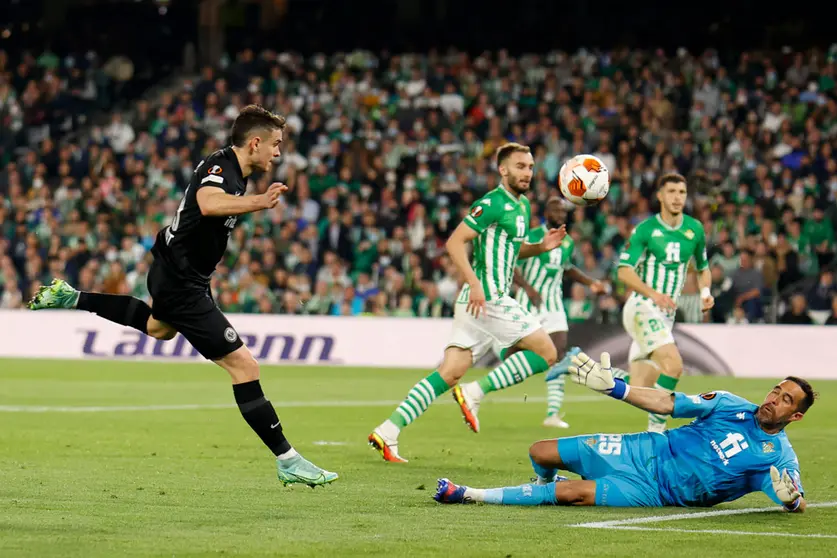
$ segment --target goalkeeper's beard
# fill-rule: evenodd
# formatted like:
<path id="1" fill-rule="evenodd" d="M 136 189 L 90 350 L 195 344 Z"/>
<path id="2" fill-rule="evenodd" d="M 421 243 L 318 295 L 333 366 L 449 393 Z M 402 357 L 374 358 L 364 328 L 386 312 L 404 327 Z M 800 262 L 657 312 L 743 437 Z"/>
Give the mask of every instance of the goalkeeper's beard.
<path id="1" fill-rule="evenodd" d="M 788 421 L 777 421 L 774 413 L 764 404 L 757 408 L 756 417 L 763 430 L 780 431 L 788 424 Z"/>

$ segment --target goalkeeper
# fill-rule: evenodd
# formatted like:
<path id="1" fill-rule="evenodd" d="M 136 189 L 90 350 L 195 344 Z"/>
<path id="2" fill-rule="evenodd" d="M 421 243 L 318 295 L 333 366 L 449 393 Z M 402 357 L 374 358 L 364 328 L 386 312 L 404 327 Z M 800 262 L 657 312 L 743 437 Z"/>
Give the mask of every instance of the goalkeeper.
<path id="1" fill-rule="evenodd" d="M 601 365 L 582 353 L 574 357 L 569 372 L 574 381 L 646 411 L 681 418 L 695 418 L 690 424 L 661 433 L 600 434 L 539 441 L 530 447 L 530 456 L 537 478 L 533 484 L 503 488 L 477 489 L 458 485 L 441 478 L 434 498 L 441 503 L 465 503 L 478 502 L 509 505 L 572 505 L 636 507 L 685 506 L 705 507 L 737 499 L 751 492 L 762 491 L 789 512 L 803 512 L 806 506 L 800 481 L 799 464 L 784 429 L 788 424 L 802 419 L 817 397 L 809 383 L 802 378 L 788 377 L 770 391 L 760 406 L 727 392 L 719 391 L 690 396 L 680 393 L 671 394 L 656 389 L 628 386 L 622 379 L 613 379 L 608 353 L 601 354 Z M 560 469 L 581 475 L 583 480 L 570 480 L 557 474 Z"/>

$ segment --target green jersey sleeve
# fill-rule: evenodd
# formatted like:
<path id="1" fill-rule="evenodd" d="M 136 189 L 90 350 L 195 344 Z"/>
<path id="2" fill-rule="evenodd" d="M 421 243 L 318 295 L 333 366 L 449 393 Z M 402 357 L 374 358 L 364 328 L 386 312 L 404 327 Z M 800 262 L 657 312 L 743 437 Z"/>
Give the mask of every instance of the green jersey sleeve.
<path id="1" fill-rule="evenodd" d="M 492 207 L 491 198 L 482 198 L 474 203 L 471 207 L 469 213 L 464 219 L 464 223 L 476 232 L 481 234 L 490 226 L 498 221 L 500 216 L 497 208 Z"/>
<path id="2" fill-rule="evenodd" d="M 697 240 L 694 253 L 695 263 L 695 267 L 698 272 L 702 272 L 708 268 L 708 262 L 706 246 L 706 238 L 705 233 L 701 227 L 697 232 Z"/>
<path id="3" fill-rule="evenodd" d="M 640 223 L 633 231 L 629 239 L 626 243 L 620 256 L 619 263 L 619 267 L 625 266 L 630 267 L 636 267 L 642 259 L 648 244 L 648 236 L 646 230 Z"/>

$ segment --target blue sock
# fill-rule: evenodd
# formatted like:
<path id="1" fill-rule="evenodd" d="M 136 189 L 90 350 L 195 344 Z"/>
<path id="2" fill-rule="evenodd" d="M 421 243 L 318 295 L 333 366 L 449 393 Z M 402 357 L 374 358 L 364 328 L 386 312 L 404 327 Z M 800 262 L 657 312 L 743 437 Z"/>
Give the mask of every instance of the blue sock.
<path id="1" fill-rule="evenodd" d="M 555 495 L 555 481 L 545 485 L 524 484 L 520 486 L 492 489 L 485 490 L 484 502 L 490 504 L 517 505 L 523 506 L 550 505 L 555 505 L 557 502 Z"/>
<path id="2" fill-rule="evenodd" d="M 557 469 L 553 468 L 546 468 L 536 463 L 530 455 L 530 459 L 534 471 L 538 477 L 552 481 L 557 473 Z"/>

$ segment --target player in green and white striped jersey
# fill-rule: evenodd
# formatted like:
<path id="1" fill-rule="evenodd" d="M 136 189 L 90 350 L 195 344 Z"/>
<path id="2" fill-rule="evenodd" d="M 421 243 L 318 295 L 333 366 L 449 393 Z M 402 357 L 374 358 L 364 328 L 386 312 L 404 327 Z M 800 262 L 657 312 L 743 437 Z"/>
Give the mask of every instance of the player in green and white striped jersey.
<path id="1" fill-rule="evenodd" d="M 678 174 L 665 174 L 657 182 L 657 197 L 661 206 L 660 213 L 640 223 L 634 230 L 620 257 L 618 276 L 632 292 L 623 309 L 623 325 L 633 341 L 630 351 L 630 384 L 645 387 L 651 386 L 673 392 L 682 373 L 683 364 L 672 333 L 677 301 L 686 280 L 689 263 L 694 259 L 704 312 L 715 304 L 710 292 L 711 277 L 707 261 L 704 229 L 699 221 L 683 213 L 687 195 L 686 179 Z M 648 431 L 664 432 L 666 421 L 665 417 L 650 413 Z"/>
<path id="2" fill-rule="evenodd" d="M 451 388 L 469 427 L 475 432 L 479 431 L 477 413 L 481 399 L 488 393 L 520 383 L 531 375 L 547 371 L 557 358 L 554 345 L 537 320 L 510 296 L 516 260 L 535 257 L 558 247 L 567 235 L 564 226 L 547 231 L 538 243 L 526 242 L 531 212 L 526 195 L 534 172 L 534 161 L 528 147 L 511 142 L 498 149 L 497 164 L 502 183 L 473 204 L 468 214 L 447 242 L 448 253 L 466 282 L 456 302 L 451 337 L 439 368 L 414 386 L 389 418 L 369 435 L 368 440 L 388 462 L 405 462 L 398 453 L 398 437 L 402 429 L 417 419 L 437 397 Z M 490 349 L 494 342 L 509 350 L 505 361 L 486 376 L 462 389 L 457 384 L 474 362 Z M 469 261 L 466 245 L 473 242 L 473 267 Z"/>
<path id="3" fill-rule="evenodd" d="M 565 277 L 589 287 L 594 294 L 603 294 L 606 290 L 605 284 L 586 275 L 572 264 L 574 241 L 567 235 L 558 248 L 539 256 L 520 261 L 515 271 L 514 282 L 518 287 L 516 298 L 525 309 L 536 316 L 554 344 L 559 359 L 547 373 L 547 416 L 543 422 L 544 426 L 569 427 L 559 414 L 563 401 L 566 376 L 572 355 L 580 351 L 576 347 L 567 352 L 567 340 L 568 324 L 563 302 L 562 284 Z M 566 221 L 567 213 L 562 198 L 554 197 L 547 201 L 544 215 L 545 224 L 529 230 L 528 243 L 538 243 L 549 228 L 556 228 Z"/>

